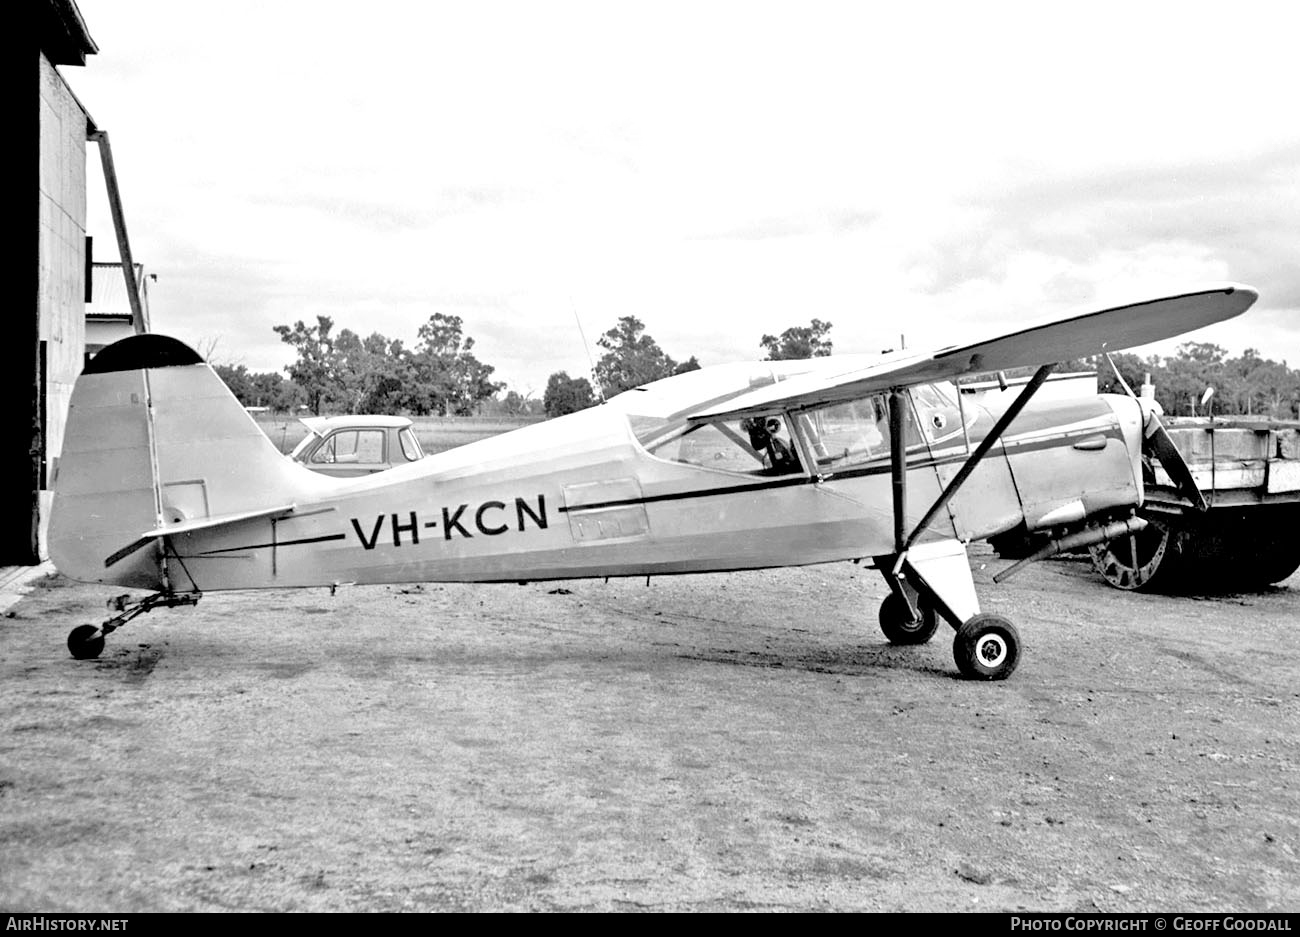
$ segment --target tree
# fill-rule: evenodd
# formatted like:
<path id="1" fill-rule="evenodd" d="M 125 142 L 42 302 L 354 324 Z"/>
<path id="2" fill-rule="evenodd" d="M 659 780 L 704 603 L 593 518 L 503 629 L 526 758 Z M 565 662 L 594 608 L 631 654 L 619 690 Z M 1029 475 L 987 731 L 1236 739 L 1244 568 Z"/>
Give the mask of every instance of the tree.
<path id="1" fill-rule="evenodd" d="M 251 407 L 252 388 L 251 377 L 245 365 L 211 364 L 212 368 L 242 405 Z"/>
<path id="2" fill-rule="evenodd" d="M 596 342 L 605 352 L 596 363 L 595 376 L 603 395 L 606 399 L 638 386 L 670 376 L 676 372 L 677 363 L 660 348 L 653 338 L 643 334 L 645 325 L 633 315 L 619 318 L 617 325 L 602 335 Z"/>
<path id="3" fill-rule="evenodd" d="M 303 399 L 301 388 L 291 380 L 287 380 L 282 374 L 275 372 L 258 372 L 250 375 L 251 399 L 246 405 L 253 406 L 265 406 L 275 411 L 288 412 L 296 409 Z"/>
<path id="4" fill-rule="evenodd" d="M 585 378 L 571 378 L 564 370 L 550 374 L 543 399 L 544 410 L 548 417 L 556 417 L 588 408 L 594 404 L 594 393 L 591 383 Z"/>
<path id="5" fill-rule="evenodd" d="M 825 338 L 832 327 L 832 323 L 813 318 L 809 327 L 789 327 L 778 337 L 766 334 L 760 339 L 760 346 L 768 352 L 765 360 L 779 360 L 804 359 L 831 355 L 833 343 Z"/>
<path id="6" fill-rule="evenodd" d="M 212 364 L 213 369 L 244 407 L 264 407 L 274 410 L 286 411 L 294 408 L 301 397 L 301 390 L 292 382 L 285 379 L 283 375 L 275 372 L 250 372 L 244 365 Z"/>
<path id="7" fill-rule="evenodd" d="M 470 415 L 479 401 L 492 397 L 503 385 L 490 381 L 494 368 L 479 361 L 472 353 L 474 339 L 464 336 L 461 317 L 435 313 L 418 331 L 420 343 L 412 358 L 413 375 L 417 389 L 410 403 L 417 413 L 439 412 L 443 415 Z"/>
<path id="8" fill-rule="evenodd" d="M 334 343 L 330 335 L 334 322 L 329 316 L 317 316 L 317 325 L 308 327 L 300 319 L 292 329 L 284 325 L 273 326 L 273 330 L 281 336 L 282 341 L 295 347 L 299 359 L 286 368 L 291 379 L 302 388 L 309 409 L 315 414 L 320 414 L 324 403 L 341 390 L 335 369 L 333 349 Z"/>
<path id="9" fill-rule="evenodd" d="M 343 329 L 335 340 L 332 361 L 341 395 L 335 402 L 349 413 L 391 413 L 406 409 L 412 381 L 412 369 L 410 357 L 399 340 L 391 340 L 376 332 L 363 340 L 349 329 Z"/>
<path id="10" fill-rule="evenodd" d="M 1210 386 L 1214 386 L 1217 392 L 1223 390 L 1223 364 L 1226 350 L 1214 343 L 1186 342 L 1178 346 L 1176 356 L 1165 360 L 1160 379 L 1158 398 L 1168 413 L 1197 415 L 1202 393 Z M 1223 412 L 1222 403 L 1216 405 L 1219 412 Z"/>

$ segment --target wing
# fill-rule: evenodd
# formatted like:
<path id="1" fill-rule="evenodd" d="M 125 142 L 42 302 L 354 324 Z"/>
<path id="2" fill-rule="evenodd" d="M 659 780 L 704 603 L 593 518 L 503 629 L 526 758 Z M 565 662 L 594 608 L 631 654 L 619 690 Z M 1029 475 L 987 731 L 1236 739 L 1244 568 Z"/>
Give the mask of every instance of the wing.
<path id="1" fill-rule="evenodd" d="M 931 351 L 898 353 L 881 357 L 876 363 L 839 372 L 825 370 L 768 385 L 691 413 L 691 419 L 711 419 L 848 400 L 890 388 L 954 379 L 964 375 L 1031 366 L 1139 346 L 1182 334 L 1242 314 L 1259 296 L 1253 288 L 1237 284 L 1220 284 L 1183 293 L 1046 320 L 1010 333 Z"/>

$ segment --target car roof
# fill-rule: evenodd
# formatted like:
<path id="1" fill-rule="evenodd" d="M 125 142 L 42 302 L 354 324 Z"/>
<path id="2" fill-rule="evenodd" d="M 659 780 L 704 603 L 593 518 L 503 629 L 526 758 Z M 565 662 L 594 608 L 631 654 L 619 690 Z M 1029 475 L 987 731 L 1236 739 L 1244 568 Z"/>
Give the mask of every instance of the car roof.
<path id="1" fill-rule="evenodd" d="M 368 428 L 399 428 L 412 425 L 412 421 L 408 417 L 388 415 L 337 415 L 324 417 L 317 416 L 301 418 L 300 422 L 307 426 L 312 432 L 323 434 L 334 429 L 345 427 Z"/>

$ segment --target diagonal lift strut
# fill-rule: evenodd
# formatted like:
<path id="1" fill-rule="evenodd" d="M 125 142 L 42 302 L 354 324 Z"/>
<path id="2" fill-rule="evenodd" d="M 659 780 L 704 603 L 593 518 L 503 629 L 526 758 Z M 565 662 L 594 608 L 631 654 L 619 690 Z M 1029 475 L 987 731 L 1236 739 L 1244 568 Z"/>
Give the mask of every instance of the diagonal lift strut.
<path id="1" fill-rule="evenodd" d="M 1016 418 L 1056 366 L 1052 363 L 1040 367 L 953 477 L 911 532 L 907 534 L 906 513 L 907 500 L 906 481 L 906 442 L 904 435 L 906 396 L 902 388 L 895 388 L 890 391 L 891 473 L 894 518 L 895 552 L 892 568 L 886 577 L 891 589 L 902 599 L 913 614 L 917 611 L 902 582 L 902 571 L 908 552 L 969 478 L 985 456 L 999 441 L 1007 428 Z M 943 604 L 937 595 L 932 597 L 939 606 Z"/>

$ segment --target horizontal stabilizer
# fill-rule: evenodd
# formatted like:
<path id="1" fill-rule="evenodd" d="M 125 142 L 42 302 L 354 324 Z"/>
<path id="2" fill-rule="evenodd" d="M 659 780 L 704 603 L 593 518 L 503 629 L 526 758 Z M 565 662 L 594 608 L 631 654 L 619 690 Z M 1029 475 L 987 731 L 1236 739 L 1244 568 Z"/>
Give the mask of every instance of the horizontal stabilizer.
<path id="1" fill-rule="evenodd" d="M 105 568 L 110 567 L 158 538 L 230 525 L 254 519 L 278 515 L 287 515 L 294 510 L 295 505 L 287 504 L 264 509 L 248 511 L 223 516 L 202 518 L 159 527 L 142 534 L 130 544 L 115 552 L 105 559 Z"/>

